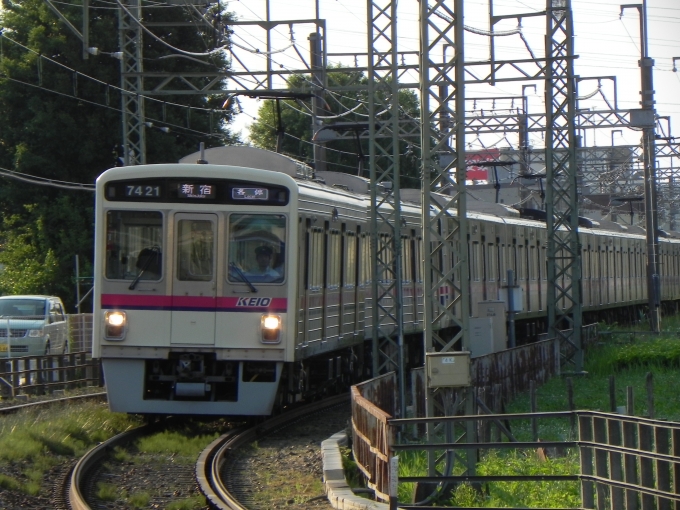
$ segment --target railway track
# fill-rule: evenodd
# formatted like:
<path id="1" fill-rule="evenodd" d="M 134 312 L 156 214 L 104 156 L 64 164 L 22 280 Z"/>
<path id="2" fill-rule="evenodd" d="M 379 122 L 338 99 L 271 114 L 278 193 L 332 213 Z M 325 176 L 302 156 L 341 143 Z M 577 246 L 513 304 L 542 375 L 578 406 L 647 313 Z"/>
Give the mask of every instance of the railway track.
<path id="1" fill-rule="evenodd" d="M 89 400 L 106 400 L 106 392 L 96 392 L 98 393 L 93 393 L 55 399 L 48 399 L 41 401 L 23 404 L 1 407 L 0 408 L 0 415 L 13 413 L 28 409 L 33 409 L 50 406 L 61 403 L 65 403 Z"/>
<path id="2" fill-rule="evenodd" d="M 297 408 L 253 426 L 248 427 L 242 426 L 231 429 L 212 442 L 200 455 L 194 466 L 159 466 L 163 471 L 163 477 L 175 480 L 187 479 L 185 485 L 197 482 L 201 492 L 208 502 L 209 508 L 218 509 L 249 509 L 243 501 L 244 495 L 249 492 L 248 487 L 244 487 L 242 479 L 235 481 L 228 476 L 234 459 L 233 453 L 244 445 L 248 445 L 296 422 L 334 407 L 348 403 L 349 394 L 333 397 Z M 114 437 L 94 448 L 78 461 L 71 473 L 68 483 L 67 495 L 68 507 L 75 510 L 95 510 L 99 508 L 120 508 L 109 503 L 99 501 L 95 495 L 99 483 L 108 476 L 101 471 L 101 467 L 112 454 L 142 437 L 159 431 L 168 425 L 164 422 L 136 428 Z M 177 497 L 177 490 L 170 487 L 167 493 L 170 500 Z M 116 482 L 111 478 L 107 478 L 112 483 Z M 158 505 L 158 500 L 154 500 L 154 504 Z M 186 493 L 186 488 L 179 491 Z"/>

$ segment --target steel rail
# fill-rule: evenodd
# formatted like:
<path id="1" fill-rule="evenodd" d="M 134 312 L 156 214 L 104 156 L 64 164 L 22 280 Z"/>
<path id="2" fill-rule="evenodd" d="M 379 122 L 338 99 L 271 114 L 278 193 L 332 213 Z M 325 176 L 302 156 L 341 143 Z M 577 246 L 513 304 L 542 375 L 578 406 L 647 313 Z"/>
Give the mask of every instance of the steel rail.
<path id="1" fill-rule="evenodd" d="M 196 477 L 203 494 L 208 500 L 212 508 L 220 510 L 247 510 L 228 489 L 220 474 L 230 452 L 236 450 L 240 447 L 247 444 L 260 437 L 309 415 L 331 408 L 349 401 L 349 392 L 342 395 L 331 397 L 288 411 L 267 420 L 251 428 L 228 432 L 211 443 L 200 455 L 196 465 Z"/>
<path id="2" fill-rule="evenodd" d="M 77 463 L 72 471 L 68 495 L 68 502 L 72 510 L 91 510 L 91 508 L 87 503 L 81 490 L 81 486 L 88 472 L 96 465 L 116 447 L 128 443 L 137 437 L 147 434 L 153 429 L 155 424 L 149 424 L 128 430 L 111 438 L 88 451 Z"/>

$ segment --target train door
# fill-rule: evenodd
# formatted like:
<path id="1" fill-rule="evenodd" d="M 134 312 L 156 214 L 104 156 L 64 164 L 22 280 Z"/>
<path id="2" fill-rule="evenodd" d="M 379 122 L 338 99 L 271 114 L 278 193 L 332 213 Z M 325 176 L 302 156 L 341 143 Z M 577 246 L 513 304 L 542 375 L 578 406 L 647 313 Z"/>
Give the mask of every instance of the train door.
<path id="1" fill-rule="evenodd" d="M 171 344 L 190 344 L 211 345 L 215 344 L 216 294 L 216 250 L 217 214 L 195 214 L 181 213 L 175 215 L 174 223 L 175 241 L 175 257 L 172 281 L 172 301 Z"/>

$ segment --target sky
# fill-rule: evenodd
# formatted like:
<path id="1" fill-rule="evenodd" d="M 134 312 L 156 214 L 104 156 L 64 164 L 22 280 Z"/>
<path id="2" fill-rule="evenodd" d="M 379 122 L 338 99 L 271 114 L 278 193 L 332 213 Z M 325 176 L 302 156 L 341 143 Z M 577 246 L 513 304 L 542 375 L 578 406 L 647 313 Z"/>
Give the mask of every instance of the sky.
<path id="1" fill-rule="evenodd" d="M 620 109 L 639 108 L 640 73 L 638 63 L 641 53 L 640 19 L 636 8 L 626 8 L 620 17 L 622 3 L 609 0 L 571 0 L 574 21 L 575 72 L 582 80 L 579 85 L 579 108 L 608 109 L 607 102 L 613 106 L 616 97 Z M 338 55 L 345 53 L 367 53 L 366 0 L 258 0 L 230 0 L 225 9 L 234 13 L 241 22 L 266 20 L 269 7 L 269 20 L 302 20 L 315 18 L 317 9 L 321 18 L 326 20 L 326 34 L 329 63 L 353 66 L 355 57 Z M 648 55 L 655 60 L 654 84 L 657 115 L 670 117 L 671 135 L 680 136 L 680 72 L 673 72 L 673 57 L 680 57 L 680 3 L 675 0 L 646 0 L 646 13 L 648 28 Z M 300 59 L 295 49 L 306 58 L 309 53 L 308 35 L 315 30 L 313 24 L 295 23 L 291 32 L 288 24 L 282 24 L 273 32 L 271 44 L 274 66 L 283 69 L 300 69 Z M 526 45 L 519 34 L 496 38 L 496 59 L 531 58 L 527 45 L 536 56 L 544 54 L 545 17 L 523 18 L 522 33 Z M 238 70 L 241 61 L 250 69 L 264 69 L 265 31 L 252 26 L 233 26 L 234 56 L 233 65 Z M 522 96 L 523 91 L 527 95 L 529 113 L 544 112 L 542 84 L 538 83 L 535 92 L 532 87 L 522 87 L 536 82 L 502 82 L 497 85 L 466 85 L 466 97 Z M 417 51 L 419 47 L 418 0 L 403 0 L 397 4 L 398 51 Z M 639 143 L 640 133 L 629 129 L 591 131 L 585 134 L 587 146 L 634 145 Z M 476 30 L 489 31 L 489 0 L 465 0 L 464 24 Z M 545 0 L 496 0 L 493 4 L 494 14 L 523 14 L 545 10 Z M 465 38 L 466 61 L 487 59 L 489 54 L 489 37 L 466 31 Z M 256 99 L 243 98 L 239 101 L 245 113 L 239 114 L 233 127 L 247 139 L 248 129 L 261 103 Z M 473 149 L 478 145 L 508 145 L 514 143 L 500 134 L 493 140 L 467 140 Z M 514 106 L 488 101 L 478 102 L 474 107 L 487 111 Z M 496 25 L 495 31 L 507 31 L 517 28 L 517 21 L 511 18 Z M 595 78 L 616 76 L 616 92 L 613 79 L 595 80 Z"/>

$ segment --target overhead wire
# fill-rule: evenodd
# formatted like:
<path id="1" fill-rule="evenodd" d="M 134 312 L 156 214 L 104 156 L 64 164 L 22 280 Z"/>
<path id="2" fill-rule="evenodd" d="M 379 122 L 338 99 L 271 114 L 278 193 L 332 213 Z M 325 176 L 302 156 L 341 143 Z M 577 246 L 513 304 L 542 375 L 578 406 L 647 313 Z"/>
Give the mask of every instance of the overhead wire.
<path id="1" fill-rule="evenodd" d="M 38 185 L 72 190 L 87 191 L 94 192 L 95 188 L 94 184 L 90 184 L 76 183 L 45 178 L 15 171 L 3 168 L 0 168 L 0 176 Z"/>
<path id="2" fill-rule="evenodd" d="M 196 57 L 197 56 L 207 56 L 224 51 L 229 46 L 225 45 L 206 52 L 190 52 L 176 47 L 168 43 L 148 29 L 140 20 L 136 18 L 132 12 L 119 0 L 115 0 L 119 6 L 144 32 L 148 34 L 158 42 L 167 47 L 182 54 Z"/>

